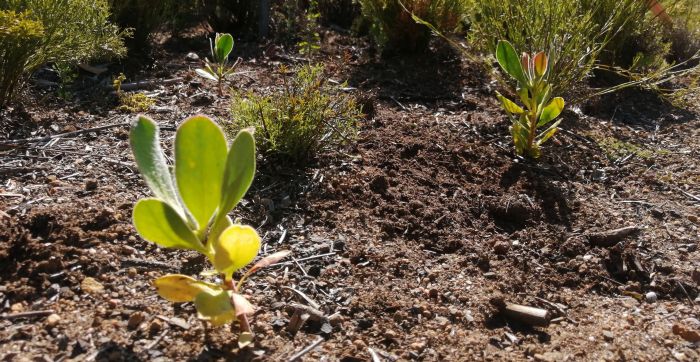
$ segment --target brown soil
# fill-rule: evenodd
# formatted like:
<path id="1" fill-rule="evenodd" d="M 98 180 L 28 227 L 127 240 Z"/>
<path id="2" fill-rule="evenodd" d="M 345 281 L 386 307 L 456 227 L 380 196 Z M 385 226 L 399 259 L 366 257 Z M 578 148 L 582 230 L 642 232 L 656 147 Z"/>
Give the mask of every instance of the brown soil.
<path id="1" fill-rule="evenodd" d="M 537 163 L 514 158 L 508 135 L 508 122 L 493 100 L 490 81 L 475 66 L 462 64 L 451 55 L 368 62 L 363 42 L 332 34 L 326 37 L 324 60 L 332 78 L 350 81 L 371 111 L 352 149 L 325 155 L 306 169 L 293 169 L 262 158 L 254 186 L 235 214 L 264 235 L 265 253 L 289 248 L 298 260 L 270 268 L 254 277 L 245 290 L 259 310 L 251 319 L 256 341 L 252 347 L 240 351 L 235 343 L 238 327 L 209 328 L 197 320 L 192 305 L 174 305 L 158 298 L 150 280 L 169 272 L 195 275 L 209 267 L 194 253 L 161 249 L 140 239 L 129 222 L 133 203 L 149 193 L 136 170 L 129 151 L 126 126 L 13 146 L 0 145 L 0 360 L 286 360 L 322 336 L 324 340 L 305 360 L 369 361 L 373 351 L 381 361 L 406 360 L 700 360 L 699 343 L 692 344 L 692 331 L 699 331 L 700 220 L 700 122 L 694 113 L 668 107 L 649 94 L 631 93 L 590 102 L 581 111 L 564 113 L 563 131 L 545 149 L 545 156 Z M 23 106 L 6 111 L 0 121 L 1 139 L 37 137 L 111 124 L 128 123 L 135 116 L 114 111 L 114 98 L 89 89 L 78 92 L 78 99 L 67 103 L 48 91 L 32 87 Z M 165 127 L 164 138 L 171 143 L 174 125 L 196 112 L 226 118 L 228 100 L 217 96 L 214 87 L 192 78 L 186 51 L 164 45 L 153 69 L 130 77 L 185 77 L 183 82 L 146 91 L 159 101 L 149 114 Z M 289 61 L 280 48 L 246 46 L 246 76 L 234 82 L 240 87 L 266 93 L 281 81 L 277 66 Z M 503 301 L 548 309 L 556 318 L 548 327 L 532 327 L 503 316 L 496 306 Z M 289 331 L 295 304 L 318 304 L 328 323 L 309 321 L 299 331 Z M 639 231 L 617 242 L 593 245 L 591 234 L 634 225 Z M 60 321 L 45 314 L 13 319 L 17 313 L 46 310 L 59 315 Z M 94 278 L 105 289 L 91 290 L 85 278 Z"/>

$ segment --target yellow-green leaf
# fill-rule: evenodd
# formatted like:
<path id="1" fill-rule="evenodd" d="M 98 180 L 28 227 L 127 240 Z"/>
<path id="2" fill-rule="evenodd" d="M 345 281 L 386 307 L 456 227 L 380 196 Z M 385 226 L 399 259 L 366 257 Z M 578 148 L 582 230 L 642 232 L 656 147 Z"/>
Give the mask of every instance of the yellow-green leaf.
<path id="1" fill-rule="evenodd" d="M 244 225 L 232 225 L 222 232 L 218 239 L 214 240 L 214 256 L 212 261 L 216 269 L 225 275 L 226 279 L 230 279 L 234 272 L 242 268 L 252 262 L 258 254 L 260 248 L 261 242 L 259 235 L 252 227 Z"/>
<path id="2" fill-rule="evenodd" d="M 158 199 L 152 198 L 146 198 L 138 201 L 133 210 L 133 223 L 138 233 L 146 240 L 167 248 L 178 248 L 194 250 L 207 254 L 206 250 L 193 232 L 187 225 L 178 212 L 167 203 Z"/>
<path id="3" fill-rule="evenodd" d="M 204 116 L 198 115 L 188 119 L 179 126 L 175 139 L 175 171 L 176 181 L 181 198 L 189 211 L 197 222 L 199 232 L 206 229 L 219 204 L 225 165 L 228 149 L 222 130 L 210 119 Z"/>
<path id="4" fill-rule="evenodd" d="M 153 281 L 154 286 L 156 287 L 159 295 L 165 299 L 172 302 L 192 302 L 199 293 L 206 292 L 212 293 L 222 290 L 219 286 L 210 283 L 202 282 L 185 275 L 173 274 L 168 274 Z"/>
<path id="5" fill-rule="evenodd" d="M 526 112 L 523 109 L 515 103 L 510 100 L 499 93 L 497 91 L 497 96 L 499 100 L 500 100 L 503 107 L 509 114 L 512 114 L 519 115 Z"/>
<path id="6" fill-rule="evenodd" d="M 496 50 L 496 57 L 499 64 L 503 70 L 522 84 L 526 84 L 527 80 L 522 66 L 520 60 L 514 48 L 510 42 L 503 40 L 498 42 Z"/>
<path id="7" fill-rule="evenodd" d="M 232 322 L 236 317 L 235 310 L 231 302 L 231 297 L 228 291 L 224 290 L 218 291 L 204 291 L 196 295 L 194 302 L 195 307 L 198 313 L 198 318 L 209 321 L 214 326 L 219 326 Z"/>
<path id="8" fill-rule="evenodd" d="M 562 111 L 565 105 L 564 99 L 560 97 L 556 97 L 543 109 L 538 123 L 538 127 L 545 125 L 557 117 Z"/>

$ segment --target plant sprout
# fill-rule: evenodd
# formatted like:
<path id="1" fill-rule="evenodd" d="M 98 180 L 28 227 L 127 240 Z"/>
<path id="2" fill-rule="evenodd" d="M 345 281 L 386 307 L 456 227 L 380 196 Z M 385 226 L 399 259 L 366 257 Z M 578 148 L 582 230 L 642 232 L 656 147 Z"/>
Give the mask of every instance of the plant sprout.
<path id="1" fill-rule="evenodd" d="M 240 57 L 233 65 L 229 65 L 229 56 L 232 51 L 234 44 L 233 37 L 227 33 L 221 34 L 217 33 L 214 41 L 209 38 L 212 60 L 212 61 L 205 57 L 204 68 L 200 68 L 196 69 L 196 73 L 202 77 L 217 82 L 219 95 L 222 95 L 222 89 L 223 83 L 227 77 L 233 73 L 240 61 Z"/>
<path id="2" fill-rule="evenodd" d="M 261 240 L 256 230 L 249 226 L 234 223 L 227 214 L 238 204 L 252 183 L 256 167 L 255 142 L 252 134 L 246 130 L 240 131 L 229 147 L 220 127 L 206 116 L 194 116 L 181 124 L 176 133 L 174 147 L 174 166 L 171 174 L 159 142 L 159 129 L 155 122 L 141 115 L 131 129 L 130 143 L 138 168 L 155 196 L 138 200 L 133 211 L 133 222 L 138 233 L 146 240 L 163 247 L 194 250 L 206 256 L 221 277 L 221 283 L 210 283 L 179 274 L 166 275 L 155 280 L 154 284 L 160 296 L 172 302 L 193 302 L 200 318 L 217 327 L 237 319 L 241 328 L 238 345 L 243 347 L 251 342 L 253 335 L 246 317 L 254 312 L 254 307 L 241 293 L 241 286 L 251 274 L 284 258 L 290 252 L 282 251 L 269 255 L 252 266 L 235 282 L 234 275 L 253 261 L 259 253 Z"/>
<path id="3" fill-rule="evenodd" d="M 514 48 L 508 41 L 501 40 L 497 45 L 496 56 L 498 62 L 502 69 L 517 81 L 516 93 L 525 106 L 525 110 L 509 99 L 497 92 L 497 96 L 512 121 L 511 131 L 517 156 L 527 155 L 535 159 L 541 156 L 540 146 L 554 135 L 558 130 L 559 120 L 538 134 L 537 130 L 553 121 L 563 110 L 565 103 L 562 97 L 551 98 L 552 88 L 548 80 L 551 70 L 547 55 L 543 51 L 533 55 L 524 52 L 519 58 Z"/>

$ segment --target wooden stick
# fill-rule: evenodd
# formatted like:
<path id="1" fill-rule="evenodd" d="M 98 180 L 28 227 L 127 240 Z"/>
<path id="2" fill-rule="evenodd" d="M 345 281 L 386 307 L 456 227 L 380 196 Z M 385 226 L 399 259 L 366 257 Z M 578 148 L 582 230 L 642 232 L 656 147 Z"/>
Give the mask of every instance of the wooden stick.
<path id="1" fill-rule="evenodd" d="M 591 233 L 587 235 L 589 242 L 593 245 L 603 247 L 608 247 L 613 245 L 617 243 L 627 237 L 640 231 L 640 228 L 636 226 L 629 226 L 621 228 L 604 232 L 595 233 Z"/>
<path id="2" fill-rule="evenodd" d="M 505 315 L 514 320 L 534 326 L 548 326 L 550 322 L 551 318 L 549 311 L 543 309 L 532 307 L 515 304 L 507 304 L 504 310 Z"/>
<path id="3" fill-rule="evenodd" d="M 317 340 L 294 355 L 288 360 L 288 362 L 292 362 L 296 361 L 300 359 L 305 355 L 310 352 L 314 349 L 324 341 L 324 338 L 320 337 Z"/>
<path id="4" fill-rule="evenodd" d="M 7 314 L 0 315 L 0 318 L 4 319 L 11 320 L 22 318 L 44 317 L 56 313 L 52 310 L 39 310 L 37 311 L 32 311 L 16 313 L 7 315 Z"/>

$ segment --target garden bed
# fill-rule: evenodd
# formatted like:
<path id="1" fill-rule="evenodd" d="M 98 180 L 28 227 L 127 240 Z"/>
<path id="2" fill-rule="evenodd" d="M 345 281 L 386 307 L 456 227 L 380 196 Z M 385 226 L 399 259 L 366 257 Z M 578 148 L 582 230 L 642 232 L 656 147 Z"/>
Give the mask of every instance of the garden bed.
<path id="1" fill-rule="evenodd" d="M 700 268 L 698 249 L 700 238 L 700 122 L 695 114 L 668 106 L 647 94 L 629 92 L 587 102 L 585 108 L 565 112 L 561 131 L 536 163 L 513 157 L 507 119 L 495 101 L 492 85 L 477 66 L 461 62 L 451 54 L 394 59 L 380 64 L 367 59 L 362 42 L 334 34 L 323 61 L 334 80 L 346 81 L 363 100 L 368 117 L 363 121 L 357 143 L 345 151 L 324 155 L 306 168 L 294 168 L 262 158 L 253 187 L 234 215 L 257 228 L 264 240 L 263 254 L 288 248 L 294 257 L 253 277 L 245 291 L 259 311 L 250 318 L 257 341 L 242 351 L 236 345 L 237 326 L 209 328 L 197 320 L 192 305 L 174 305 L 158 297 L 150 281 L 168 272 L 195 275 L 208 267 L 196 253 L 161 249 L 140 239 L 130 223 L 133 204 L 148 192 L 136 169 L 128 147 L 128 125 L 135 115 L 114 112 L 110 100 L 79 93 L 81 102 L 65 102 L 35 87 L 29 93 L 37 100 L 3 114 L 0 123 L 0 337 L 0 357 L 4 359 L 147 360 L 223 359 L 286 360 L 323 337 L 305 360 L 395 360 L 699 360 L 700 352 L 680 330 L 698 328 Z M 192 77 L 186 49 L 161 48 L 154 70 L 138 76 L 184 80 L 146 91 L 158 101 L 149 114 L 162 125 L 166 142 L 172 142 L 174 127 L 187 116 L 200 113 L 226 118 L 229 99 L 217 97 L 215 88 Z M 245 76 L 235 80 L 238 88 L 263 92 L 282 81 L 278 66 L 291 60 L 280 49 L 246 46 Z M 532 327 L 504 317 L 495 306 L 503 301 L 547 309 L 557 318 L 547 327 Z M 597 241 L 596 235 L 625 227 L 635 231 L 618 242 Z M 315 307 L 304 324 L 297 321 L 305 312 L 299 305 Z M 70 138 L 49 136 L 95 128 Z M 3 140 L 46 137 L 38 141 L 11 143 Z"/>

